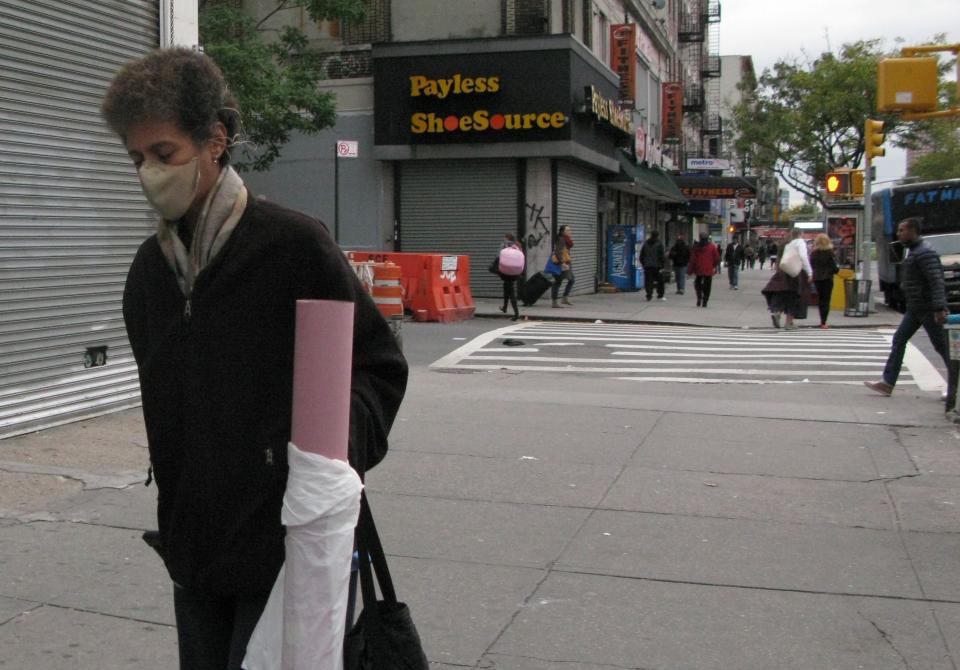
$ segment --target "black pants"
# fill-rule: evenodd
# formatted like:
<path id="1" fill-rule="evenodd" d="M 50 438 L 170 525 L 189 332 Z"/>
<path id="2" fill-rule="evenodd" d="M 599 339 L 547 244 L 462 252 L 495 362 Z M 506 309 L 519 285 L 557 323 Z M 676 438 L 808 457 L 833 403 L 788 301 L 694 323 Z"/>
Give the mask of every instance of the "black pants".
<path id="1" fill-rule="evenodd" d="M 703 276 L 699 275 L 695 277 L 694 285 L 697 297 L 698 303 L 706 306 L 710 296 L 713 276 Z"/>
<path id="2" fill-rule="evenodd" d="M 827 279 L 814 281 L 817 291 L 819 312 L 821 325 L 825 325 L 828 318 L 833 287 L 833 277 Z"/>
<path id="3" fill-rule="evenodd" d="M 510 277 L 508 278 L 503 278 L 503 304 L 502 311 L 506 312 L 506 308 L 509 302 L 513 310 L 515 316 L 519 316 L 516 291 L 516 277 Z"/>
<path id="4" fill-rule="evenodd" d="M 891 350 L 883 374 L 883 380 L 891 386 L 895 385 L 900 373 L 907 345 L 912 336 L 923 326 L 934 348 L 940 355 L 947 369 L 950 370 L 950 363 L 946 333 L 942 325 L 937 322 L 933 311 L 919 312 L 913 312 L 908 309 L 893 337 Z"/>
<path id="5" fill-rule="evenodd" d="M 175 614 L 178 634 L 180 670 L 240 670 L 249 640 L 266 604 L 269 594 L 252 597 L 224 597 L 191 591 L 175 585 L 174 590 Z"/>
<path id="6" fill-rule="evenodd" d="M 644 278 L 646 295 L 649 300 L 652 296 L 655 287 L 658 299 L 664 297 L 665 287 L 662 270 L 660 267 L 644 266 Z"/>

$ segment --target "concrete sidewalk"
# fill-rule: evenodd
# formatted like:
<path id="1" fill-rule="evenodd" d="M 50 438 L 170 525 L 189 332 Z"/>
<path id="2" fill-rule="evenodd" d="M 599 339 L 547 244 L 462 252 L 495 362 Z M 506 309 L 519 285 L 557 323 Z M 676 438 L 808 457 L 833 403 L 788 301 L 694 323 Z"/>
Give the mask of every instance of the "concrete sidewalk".
<path id="1" fill-rule="evenodd" d="M 367 484 L 400 598 L 409 603 L 434 670 L 903 670 L 957 670 L 960 656 L 960 438 L 935 393 L 904 388 L 888 399 L 856 386 L 639 383 L 597 376 L 513 373 L 442 374 L 414 365 L 408 392 L 394 428 L 388 458 L 368 476 Z M 143 487 L 147 464 L 146 442 L 139 408 L 0 441 L 0 668 L 15 670 L 173 670 L 178 667 L 171 585 L 159 559 L 140 539 L 143 530 L 155 528 L 156 487 Z M 697 310 L 692 294 L 647 304 L 641 293 L 577 297 L 573 309 L 533 308 L 528 314 L 587 319 L 660 321 L 706 325 L 769 327 L 759 290 L 768 273 L 747 272 L 737 293 L 718 280 L 710 308 Z M 407 341 L 442 341 L 437 350 L 453 346 L 450 324 L 405 324 Z M 892 326 L 898 316 L 881 313 L 848 325 Z M 501 317 L 494 301 L 480 301 L 485 313 Z"/>
<path id="2" fill-rule="evenodd" d="M 573 307 L 552 308 L 549 291 L 532 307 L 520 306 L 521 316 L 536 319 L 588 320 L 593 321 L 678 324 L 743 328 L 773 328 L 761 290 L 774 273 L 767 267 L 740 272 L 739 290 L 729 290 L 725 268 L 723 274 L 715 276 L 709 306 L 705 309 L 697 307 L 692 277 L 688 278 L 685 295 L 675 295 L 676 284 L 666 285 L 665 301 L 646 301 L 644 291 L 572 296 Z M 831 327 L 896 327 L 900 320 L 900 314 L 886 308 L 879 296 L 876 311 L 865 317 L 845 317 L 842 310 L 832 310 L 828 322 Z M 509 318 L 512 314 L 509 306 L 506 317 L 499 310 L 503 300 L 490 298 L 475 298 L 476 316 Z M 816 307 L 810 307 L 807 320 L 797 322 L 800 327 L 818 326 L 819 319 Z"/>

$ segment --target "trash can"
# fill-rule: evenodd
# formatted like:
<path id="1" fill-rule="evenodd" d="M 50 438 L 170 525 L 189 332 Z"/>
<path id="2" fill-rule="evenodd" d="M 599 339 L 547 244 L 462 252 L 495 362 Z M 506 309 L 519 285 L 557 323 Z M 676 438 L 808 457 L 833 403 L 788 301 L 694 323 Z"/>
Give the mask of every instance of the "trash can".
<path id="1" fill-rule="evenodd" d="M 852 279 L 849 278 L 844 280 L 845 297 L 845 303 L 844 316 L 853 317 L 864 317 L 868 316 L 869 308 L 869 299 L 872 282 L 872 280 Z"/>
<path id="2" fill-rule="evenodd" d="M 949 357 L 949 363 L 947 385 L 947 395 L 945 399 L 945 411 L 949 412 L 955 408 L 958 388 L 958 378 L 960 378 L 960 315 L 948 315 L 948 322 L 945 327 Z"/>

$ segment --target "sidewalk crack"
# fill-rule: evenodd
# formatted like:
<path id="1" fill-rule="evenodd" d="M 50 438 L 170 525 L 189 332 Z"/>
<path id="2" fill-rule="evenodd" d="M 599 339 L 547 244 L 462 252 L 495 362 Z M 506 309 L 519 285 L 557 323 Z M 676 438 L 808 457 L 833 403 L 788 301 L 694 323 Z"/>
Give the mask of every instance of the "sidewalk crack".
<path id="1" fill-rule="evenodd" d="M 889 634 L 885 631 L 874 621 L 861 612 L 858 608 L 857 613 L 865 620 L 872 625 L 879 634 L 883 640 L 899 657 L 903 663 L 904 667 L 908 670 L 910 670 L 910 666 L 907 659 L 897 648 L 893 643 Z"/>

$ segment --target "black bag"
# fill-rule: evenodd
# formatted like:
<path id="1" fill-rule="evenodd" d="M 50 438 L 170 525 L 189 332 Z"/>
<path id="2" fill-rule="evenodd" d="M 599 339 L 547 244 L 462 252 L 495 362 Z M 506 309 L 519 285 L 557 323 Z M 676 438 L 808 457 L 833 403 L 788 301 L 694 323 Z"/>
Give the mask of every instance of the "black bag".
<path id="1" fill-rule="evenodd" d="M 489 273 L 500 275 L 499 268 L 499 256 L 496 256 L 488 268 Z"/>
<path id="2" fill-rule="evenodd" d="M 525 306 L 530 306 L 536 303 L 539 299 L 554 283 L 554 279 L 550 276 L 542 272 L 538 272 L 526 280 L 520 291 L 520 299 Z"/>
<path id="3" fill-rule="evenodd" d="M 365 494 L 362 493 L 360 513 L 356 534 L 359 557 L 359 572 L 364 607 L 356 623 L 346 636 L 344 644 L 345 670 L 428 670 L 428 662 L 407 605 L 397 600 L 384 553 Z M 374 569 L 383 599 L 377 601 L 373 573 Z"/>

